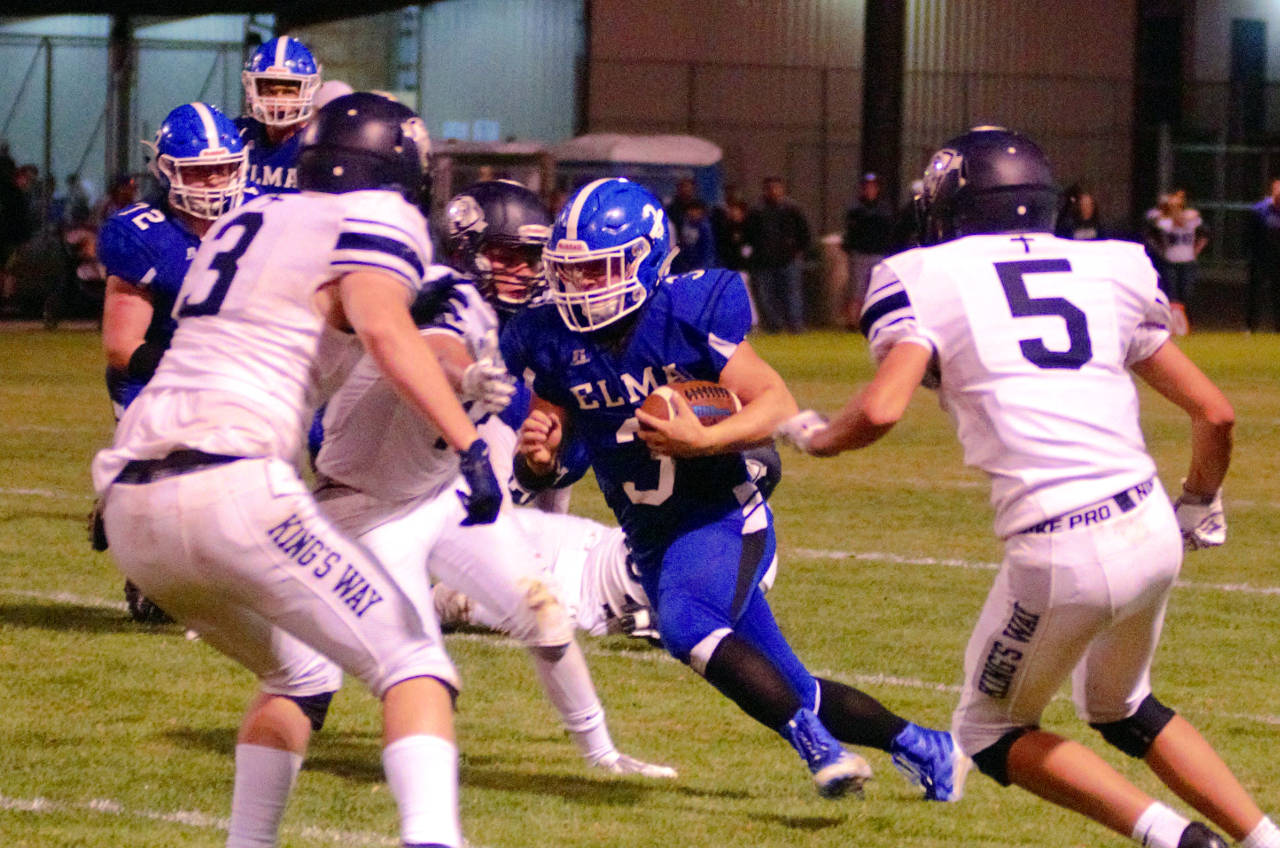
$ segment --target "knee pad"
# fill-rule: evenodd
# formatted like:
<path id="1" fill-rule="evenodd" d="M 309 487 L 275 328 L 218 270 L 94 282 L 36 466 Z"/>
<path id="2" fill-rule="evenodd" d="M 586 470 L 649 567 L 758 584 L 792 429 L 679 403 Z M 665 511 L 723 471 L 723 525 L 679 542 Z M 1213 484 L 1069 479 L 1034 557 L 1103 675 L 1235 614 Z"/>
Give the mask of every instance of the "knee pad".
<path id="1" fill-rule="evenodd" d="M 972 755 L 972 760 L 981 772 L 995 780 L 1002 786 L 1009 786 L 1011 782 L 1008 776 L 1008 759 L 1010 750 L 1015 742 L 1032 729 L 1028 727 L 1012 729 L 990 746 Z"/>
<path id="2" fill-rule="evenodd" d="M 1152 695 L 1148 695 L 1132 716 L 1118 721 L 1105 723 L 1090 723 L 1090 726 L 1099 731 L 1107 742 L 1129 756 L 1140 759 L 1145 757 L 1156 737 L 1175 715 L 1175 711 L 1162 704 Z"/>
<path id="3" fill-rule="evenodd" d="M 510 621 L 509 634 L 531 648 L 564 648 L 573 638 L 573 623 L 566 609 L 550 586 L 541 580 L 534 578 L 526 578 L 518 584 L 524 593 L 520 612 Z"/>
<path id="4" fill-rule="evenodd" d="M 330 704 L 335 692 L 327 692 L 314 695 L 302 696 L 285 695 L 283 696 L 297 704 L 309 721 L 313 732 L 317 732 L 321 730 L 324 724 Z"/>
<path id="5" fill-rule="evenodd" d="M 731 632 L 727 627 L 716 630 L 709 634 L 692 646 L 687 655 L 687 662 L 694 671 L 701 676 L 706 677 L 706 670 L 711 658 L 720 644 Z"/>

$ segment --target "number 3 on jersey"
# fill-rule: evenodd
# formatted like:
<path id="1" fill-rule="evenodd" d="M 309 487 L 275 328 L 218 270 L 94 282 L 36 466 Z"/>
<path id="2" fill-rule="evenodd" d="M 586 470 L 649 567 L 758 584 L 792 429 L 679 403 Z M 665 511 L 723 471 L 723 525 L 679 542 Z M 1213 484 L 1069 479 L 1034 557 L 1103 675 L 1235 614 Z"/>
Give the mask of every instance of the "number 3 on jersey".
<path id="1" fill-rule="evenodd" d="M 229 221 L 213 236 L 214 240 L 222 239 L 232 228 L 242 227 L 240 234 L 230 249 L 215 254 L 208 263 L 208 268 L 217 274 L 204 299 L 198 302 L 191 302 L 191 293 L 184 293 L 177 310 L 177 317 L 203 316 L 216 314 L 220 309 L 237 270 L 237 264 L 248 249 L 252 240 L 263 225 L 263 214 L 259 212 L 246 212 Z"/>
<path id="2" fill-rule="evenodd" d="M 1093 357 L 1093 351 L 1085 312 L 1063 297 L 1031 297 L 1027 289 L 1024 274 L 1069 273 L 1073 270 L 1067 259 L 1043 259 L 994 263 L 1013 319 L 1035 316 L 1058 316 L 1064 320 L 1069 344 L 1067 351 L 1049 350 L 1042 337 L 1021 339 L 1019 344 L 1023 357 L 1038 367 L 1044 369 L 1067 369 L 1078 370 Z"/>

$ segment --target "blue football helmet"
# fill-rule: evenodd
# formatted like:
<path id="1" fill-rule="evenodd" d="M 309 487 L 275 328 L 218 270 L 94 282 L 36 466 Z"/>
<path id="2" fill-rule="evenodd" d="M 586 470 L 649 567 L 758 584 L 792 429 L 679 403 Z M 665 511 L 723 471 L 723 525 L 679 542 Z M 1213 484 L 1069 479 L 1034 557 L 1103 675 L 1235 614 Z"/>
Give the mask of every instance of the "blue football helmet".
<path id="1" fill-rule="evenodd" d="M 922 244 L 933 244 L 973 234 L 1015 232 L 1053 232 L 1060 194 L 1047 158 L 1041 149 L 1027 137 L 1000 127 L 981 126 L 951 140 L 934 154 L 924 174 L 922 191 L 916 199 Z"/>
<path id="2" fill-rule="evenodd" d="M 473 184 L 451 199 L 445 209 L 447 248 L 450 264 L 473 279 L 478 289 L 496 310 L 508 318 L 540 294 L 546 287 L 542 270 L 542 252 L 551 232 L 551 214 L 536 193 L 516 182 L 508 180 L 489 180 Z"/>
<path id="3" fill-rule="evenodd" d="M 362 190 L 388 190 L 398 192 L 410 202 L 422 207 L 429 193 L 429 165 L 430 139 L 424 122 L 412 109 L 392 99 L 369 92 L 356 92 L 333 99 L 319 110 L 301 135 L 298 162 L 298 184 L 300 189 L 337 194 Z"/>
<path id="4" fill-rule="evenodd" d="M 166 117 L 149 146 L 154 154 L 148 167 L 166 188 L 170 206 L 198 218 L 213 220 L 241 203 L 247 180 L 247 153 L 234 122 L 214 106 L 199 101 L 175 107 Z"/>
<path id="5" fill-rule="evenodd" d="M 567 327 L 582 333 L 600 329 L 637 310 L 667 272 L 675 251 L 671 225 L 660 201 L 643 187 L 622 177 L 589 182 L 570 197 L 556 219 L 547 248 L 543 254 L 552 299 Z"/>
<path id="6" fill-rule="evenodd" d="M 264 43 L 255 50 L 246 63 L 242 75 L 247 107 L 251 115 L 267 126 L 288 126 L 307 120 L 313 113 L 313 99 L 321 81 L 321 68 L 308 48 L 297 40 L 284 35 Z"/>

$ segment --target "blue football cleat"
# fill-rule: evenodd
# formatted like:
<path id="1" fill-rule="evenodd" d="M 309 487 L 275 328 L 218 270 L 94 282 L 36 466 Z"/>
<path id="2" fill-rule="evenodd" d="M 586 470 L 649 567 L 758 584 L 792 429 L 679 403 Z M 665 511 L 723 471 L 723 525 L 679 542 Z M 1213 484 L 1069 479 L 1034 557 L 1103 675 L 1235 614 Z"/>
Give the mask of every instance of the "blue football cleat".
<path id="1" fill-rule="evenodd" d="M 820 795 L 825 798 L 839 798 L 851 791 L 860 794 L 864 783 L 872 777 L 870 766 L 861 756 L 848 752 L 830 733 L 812 711 L 802 707 L 782 730 L 784 735 L 805 761 L 812 774 Z"/>
<path id="2" fill-rule="evenodd" d="M 925 800 L 952 802 L 960 800 L 963 795 L 964 781 L 973 763 L 955 744 L 951 734 L 945 731 L 929 729 L 909 722 L 892 742 L 890 751 L 894 765 L 913 783 L 923 788 Z"/>

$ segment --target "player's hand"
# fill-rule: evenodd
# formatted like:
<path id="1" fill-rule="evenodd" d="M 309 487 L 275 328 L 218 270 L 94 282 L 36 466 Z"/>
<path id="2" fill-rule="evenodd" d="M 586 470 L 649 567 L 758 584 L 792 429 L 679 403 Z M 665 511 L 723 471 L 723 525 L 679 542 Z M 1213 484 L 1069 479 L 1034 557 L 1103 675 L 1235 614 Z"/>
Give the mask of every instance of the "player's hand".
<path id="1" fill-rule="evenodd" d="M 646 605 L 636 603 L 632 601 L 628 601 L 623 605 L 622 612 L 618 619 L 618 625 L 622 633 L 633 638 L 640 638 L 655 642 L 660 640 L 656 619 L 650 607 Z"/>
<path id="2" fill-rule="evenodd" d="M 476 401 L 485 412 L 493 414 L 501 413 L 509 404 L 516 390 L 514 378 L 506 371 L 505 367 L 488 357 L 482 357 L 468 366 L 463 372 L 461 378 L 460 392 L 463 397 Z"/>
<path id="3" fill-rule="evenodd" d="M 530 470 L 536 474 L 545 474 L 554 470 L 556 457 L 563 435 L 559 419 L 540 410 L 534 409 L 521 425 L 518 435 L 517 450 L 523 455 Z"/>
<path id="4" fill-rule="evenodd" d="M 812 453 L 811 446 L 813 439 L 818 433 L 827 430 L 828 424 L 824 417 L 812 409 L 805 409 L 782 422 L 775 430 L 774 437 L 777 441 L 788 444 L 805 453 Z"/>
<path id="5" fill-rule="evenodd" d="M 462 526 L 492 523 L 496 518 L 502 503 L 502 492 L 490 463 L 487 444 L 483 439 L 476 438 L 466 450 L 458 451 L 460 472 L 470 491 L 459 489 L 456 492 L 464 507 L 468 516 L 461 522 Z"/>
<path id="6" fill-rule="evenodd" d="M 595 767 L 603 769 L 615 775 L 628 775 L 632 774 L 655 779 L 673 779 L 679 776 L 677 771 L 669 766 L 647 763 L 614 750 L 592 763 Z"/>
<path id="7" fill-rule="evenodd" d="M 1212 496 L 1190 493 L 1184 490 L 1174 503 L 1174 510 L 1186 549 L 1191 550 L 1222 545 L 1225 541 L 1227 529 L 1221 491 L 1220 487 Z"/>
<path id="8" fill-rule="evenodd" d="M 640 424 L 637 435 L 655 455 L 679 458 L 701 456 L 711 452 L 711 440 L 707 434 L 708 428 L 701 423 L 684 396 L 677 392 L 673 392 L 670 399 L 675 415 L 669 419 L 660 419 L 645 412 L 641 409 L 636 409 L 636 417 Z"/>

